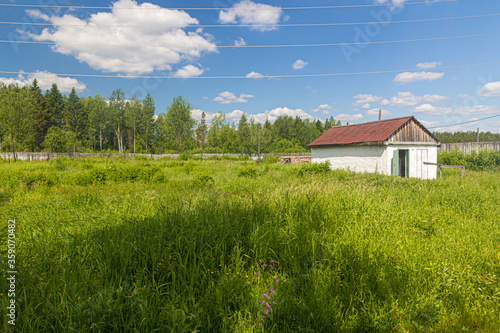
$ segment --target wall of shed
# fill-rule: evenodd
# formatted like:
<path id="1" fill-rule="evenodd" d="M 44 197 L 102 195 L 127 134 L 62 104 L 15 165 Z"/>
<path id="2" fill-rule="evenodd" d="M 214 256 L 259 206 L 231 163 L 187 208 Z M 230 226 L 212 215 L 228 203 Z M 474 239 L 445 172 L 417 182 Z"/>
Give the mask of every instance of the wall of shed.
<path id="1" fill-rule="evenodd" d="M 409 162 L 410 160 L 409 174 L 410 178 L 435 179 L 437 174 L 437 166 L 423 165 L 423 162 L 428 162 L 437 163 L 437 146 L 425 145 L 412 145 L 408 144 L 396 145 L 391 144 L 387 146 L 358 146 L 344 147 L 322 148 L 315 148 L 311 149 L 311 153 L 312 163 L 321 163 L 329 160 L 332 169 L 349 169 L 356 172 L 363 172 L 378 173 L 387 175 L 391 175 L 392 169 L 392 162 L 393 152 L 398 149 L 407 149 L 409 152 Z"/>
<path id="2" fill-rule="evenodd" d="M 311 153 L 312 163 L 321 163 L 329 160 L 332 169 L 349 169 L 356 172 L 364 172 L 390 174 L 391 169 L 387 162 L 388 158 L 387 151 L 387 146 L 355 146 L 351 147 L 318 148 L 311 149 Z"/>

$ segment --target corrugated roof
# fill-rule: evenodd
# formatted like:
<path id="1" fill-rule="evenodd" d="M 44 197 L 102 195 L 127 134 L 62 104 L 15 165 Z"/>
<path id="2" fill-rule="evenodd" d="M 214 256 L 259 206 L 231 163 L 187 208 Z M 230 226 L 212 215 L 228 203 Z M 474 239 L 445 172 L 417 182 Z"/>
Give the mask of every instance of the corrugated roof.
<path id="1" fill-rule="evenodd" d="M 370 143 L 382 142 L 386 140 L 395 132 L 408 121 L 414 117 L 412 116 L 405 117 L 351 125 L 334 127 L 332 127 L 315 140 L 308 145 L 312 147 L 319 146 L 344 145 Z"/>

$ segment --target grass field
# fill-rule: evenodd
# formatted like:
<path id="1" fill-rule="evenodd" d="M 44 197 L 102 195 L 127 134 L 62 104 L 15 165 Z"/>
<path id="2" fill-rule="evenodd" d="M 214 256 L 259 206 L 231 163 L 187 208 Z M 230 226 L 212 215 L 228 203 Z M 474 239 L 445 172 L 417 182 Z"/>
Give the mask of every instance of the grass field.
<path id="1" fill-rule="evenodd" d="M 46 162 L 0 163 L 0 208 L 2 243 L 3 277 L 0 281 L 2 330 L 15 331 L 7 321 L 8 292 L 7 240 L 9 220 L 15 220 L 16 328 L 19 332 L 405 332 L 500 332 L 500 171 L 468 172 L 464 180 L 453 170 L 444 170 L 444 179 L 425 181 L 343 171 L 328 171 L 322 166 L 278 166 L 269 163 L 258 167 L 254 161 L 206 161 L 95 159 L 74 160 L 59 159 Z"/>

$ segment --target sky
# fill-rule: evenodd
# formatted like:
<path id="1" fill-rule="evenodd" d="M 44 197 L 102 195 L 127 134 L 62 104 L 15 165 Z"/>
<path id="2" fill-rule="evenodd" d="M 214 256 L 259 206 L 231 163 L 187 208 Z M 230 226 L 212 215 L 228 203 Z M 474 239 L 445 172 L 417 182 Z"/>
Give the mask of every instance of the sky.
<path id="1" fill-rule="evenodd" d="M 1 13 L 0 34 L 0 81 L 22 85 L 30 84 L 35 77 L 43 91 L 55 83 L 65 95 L 74 87 L 80 97 L 100 95 L 108 98 L 115 89 L 121 88 L 129 100 L 134 93 L 140 99 L 148 93 L 156 100 L 156 114 L 164 112 L 175 97 L 183 96 L 193 108 L 192 115 L 198 120 L 204 111 L 209 121 L 218 111 L 224 113 L 228 122 L 237 122 L 243 113 L 258 122 L 273 121 L 280 115 L 324 120 L 330 117 L 352 124 L 377 120 L 380 109 L 384 119 L 413 115 L 432 131 L 466 131 L 475 130 L 500 132 L 500 2 L 496 0 L 289 0 L 153 0 L 144 2 L 131 0 L 103 1 L 48 0 L 18 1 L 0 0 Z"/>

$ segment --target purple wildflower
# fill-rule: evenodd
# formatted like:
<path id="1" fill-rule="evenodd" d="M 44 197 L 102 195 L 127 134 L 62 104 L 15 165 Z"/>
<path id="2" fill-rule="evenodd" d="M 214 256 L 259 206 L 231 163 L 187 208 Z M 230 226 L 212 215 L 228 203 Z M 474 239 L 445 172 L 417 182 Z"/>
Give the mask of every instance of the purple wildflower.
<path id="1" fill-rule="evenodd" d="M 266 294 L 268 293 L 265 293 L 260 296 L 262 297 L 270 297 Z"/>
<path id="2" fill-rule="evenodd" d="M 269 303 L 265 302 L 265 305 L 268 309 L 270 307 Z"/>
<path id="3" fill-rule="evenodd" d="M 262 304 L 263 304 L 267 303 L 266 302 L 262 300 L 260 301 L 258 302 Z"/>
<path id="4" fill-rule="evenodd" d="M 267 315 L 271 312 L 270 311 L 268 308 L 265 312 L 265 315 Z"/>
<path id="5" fill-rule="evenodd" d="M 278 284 L 278 279 L 276 278 L 274 278 L 275 284 Z"/>
<path id="6" fill-rule="evenodd" d="M 260 266 L 263 268 L 267 267 L 267 264 L 264 264 Z"/>
<path id="7" fill-rule="evenodd" d="M 260 276 L 262 275 L 256 272 L 255 271 L 253 275 L 256 276 Z"/>
<path id="8" fill-rule="evenodd" d="M 277 305 L 278 304 L 274 301 L 273 300 L 273 305 Z"/>
<path id="9" fill-rule="evenodd" d="M 274 266 L 272 265 L 270 265 L 270 269 L 273 270 L 274 268 Z"/>

